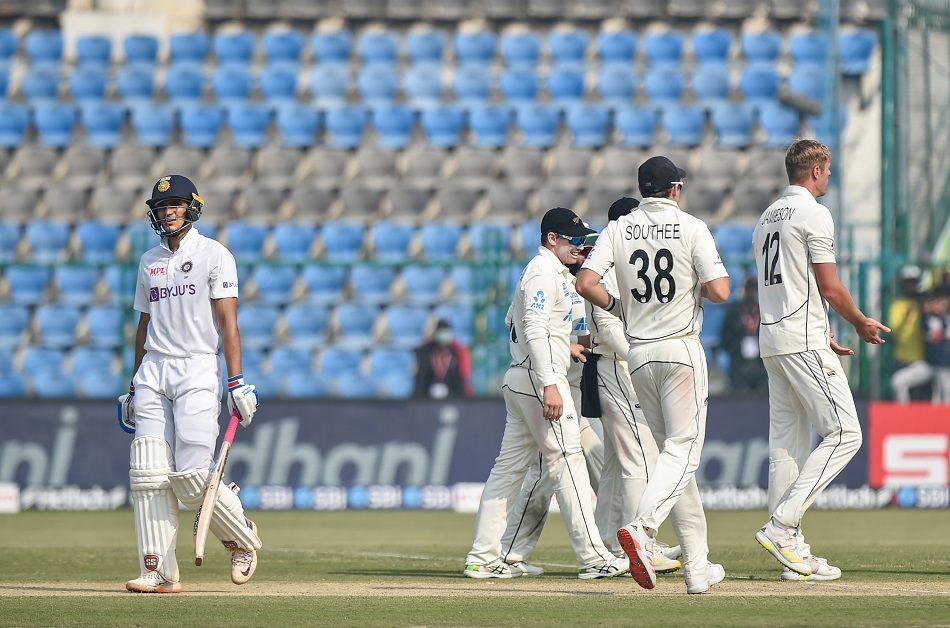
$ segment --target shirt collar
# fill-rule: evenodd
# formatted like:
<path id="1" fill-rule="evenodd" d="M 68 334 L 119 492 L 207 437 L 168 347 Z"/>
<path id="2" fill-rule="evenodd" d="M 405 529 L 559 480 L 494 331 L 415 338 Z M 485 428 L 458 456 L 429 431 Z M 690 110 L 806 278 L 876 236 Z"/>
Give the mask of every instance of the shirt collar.
<path id="1" fill-rule="evenodd" d="M 782 196 L 803 196 L 808 198 L 811 200 L 816 200 L 809 190 L 801 186 L 789 184 L 785 189 Z"/>
<path id="2" fill-rule="evenodd" d="M 192 224 L 191 228 L 183 237 L 179 245 L 179 251 L 189 247 L 196 242 L 200 234 L 194 224 Z M 167 250 L 171 251 L 167 244 L 167 238 L 163 237 L 161 240 L 161 246 Z"/>
<path id="3" fill-rule="evenodd" d="M 562 274 L 569 274 L 569 270 L 567 268 L 560 260 L 554 252 L 543 246 L 539 246 L 538 253 L 546 263 L 551 264 L 553 268 Z"/>
<path id="4" fill-rule="evenodd" d="M 660 211 L 672 209 L 680 209 L 677 202 L 673 200 L 665 198 L 649 197 L 643 199 L 637 209 L 640 209 L 648 211 Z"/>

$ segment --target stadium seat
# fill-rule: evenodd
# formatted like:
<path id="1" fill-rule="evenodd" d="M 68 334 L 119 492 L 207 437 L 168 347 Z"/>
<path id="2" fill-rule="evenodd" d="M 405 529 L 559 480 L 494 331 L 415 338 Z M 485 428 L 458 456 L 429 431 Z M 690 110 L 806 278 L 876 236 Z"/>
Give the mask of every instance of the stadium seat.
<path id="1" fill-rule="evenodd" d="M 513 230 L 511 224 L 498 222 L 479 222 L 471 224 L 468 231 L 471 244 L 471 255 L 478 259 L 493 259 L 509 257 Z"/>
<path id="2" fill-rule="evenodd" d="M 262 256 L 263 245 L 268 235 L 268 227 L 262 224 L 239 221 L 235 221 L 228 224 L 227 235 L 227 245 L 238 263 L 258 261 Z"/>
<path id="3" fill-rule="evenodd" d="M 433 313 L 436 320 L 447 320 L 456 338 L 462 343 L 466 345 L 471 346 L 474 340 L 475 316 L 474 310 L 470 304 L 464 303 L 443 303 L 435 308 Z"/>
<path id="4" fill-rule="evenodd" d="M 305 38 L 301 32 L 294 30 L 275 30 L 263 34 L 263 48 L 265 57 L 269 63 L 287 63 L 295 65 L 299 62 L 305 43 Z"/>
<path id="5" fill-rule="evenodd" d="M 111 64 L 112 42 L 110 38 L 102 35 L 80 35 L 76 40 L 75 44 L 76 48 L 77 64 L 82 67 L 95 67 L 106 68 Z"/>
<path id="6" fill-rule="evenodd" d="M 147 103 L 131 107 L 131 124 L 136 133 L 138 142 L 145 146 L 165 146 L 169 144 L 174 126 L 175 115 L 174 108 L 166 104 L 156 103 Z"/>
<path id="7" fill-rule="evenodd" d="M 409 246 L 415 234 L 415 229 L 410 225 L 394 222 L 384 221 L 373 224 L 371 238 L 374 254 L 377 259 L 389 261 L 403 261 L 409 257 Z"/>
<path id="8" fill-rule="evenodd" d="M 393 190 L 397 179 L 397 162 L 398 150 L 387 147 L 382 147 L 371 145 L 363 145 L 356 155 L 356 162 L 358 170 L 354 181 L 363 187 L 377 190 Z M 379 118 L 379 122 L 386 126 L 391 124 L 383 118 Z M 398 126 L 399 111 L 396 116 Z"/>
<path id="9" fill-rule="evenodd" d="M 709 109 L 721 104 L 729 103 L 731 95 L 730 72 L 727 65 L 719 66 L 699 66 L 692 75 L 692 90 L 700 104 Z"/>
<path id="10" fill-rule="evenodd" d="M 547 42 L 548 51 L 555 63 L 583 63 L 585 59 L 590 40 L 588 33 L 580 29 L 572 28 L 561 30 L 554 30 L 548 35 Z"/>
<path id="11" fill-rule="evenodd" d="M 11 28 L 5 27 L 0 28 L 0 61 L 8 61 L 16 54 L 18 46 L 17 36 Z"/>
<path id="12" fill-rule="evenodd" d="M 201 101 L 204 88 L 204 74 L 202 69 L 199 65 L 183 64 L 175 64 L 168 67 L 164 86 L 164 90 L 170 102 L 177 104 L 194 103 Z"/>
<path id="13" fill-rule="evenodd" d="M 598 55 L 605 64 L 624 64 L 628 65 L 632 63 L 636 54 L 637 44 L 637 36 L 634 31 L 627 29 L 611 31 L 601 31 L 597 37 L 597 45 Z"/>
<path id="14" fill-rule="evenodd" d="M 268 107 L 260 103 L 240 103 L 231 105 L 227 109 L 227 120 L 232 133 L 234 146 L 241 148 L 258 148 L 266 142 L 270 123 L 271 114 Z"/>
<path id="15" fill-rule="evenodd" d="M 817 65 L 800 65 L 793 68 L 787 79 L 787 85 L 788 89 L 801 95 L 806 96 L 820 103 L 824 101 L 826 90 L 826 82 L 825 69 Z"/>
<path id="16" fill-rule="evenodd" d="M 742 53 L 746 60 L 751 63 L 758 62 L 768 62 L 769 65 L 773 65 L 779 56 L 782 44 L 782 36 L 777 30 L 769 30 L 743 33 L 740 38 Z"/>
<path id="17" fill-rule="evenodd" d="M 58 70 L 42 66 L 27 69 L 21 81 L 20 89 L 23 94 L 30 104 L 46 103 L 55 102 L 58 96 L 60 79 Z"/>
<path id="18" fill-rule="evenodd" d="M 727 311 L 725 304 L 717 304 L 709 302 L 703 304 L 703 319 L 701 335 L 704 347 L 708 346 L 711 349 L 716 347 L 720 344 L 721 332 Z"/>
<path id="19" fill-rule="evenodd" d="M 76 378 L 83 397 L 91 399 L 114 399 L 123 391 L 127 383 L 121 373 L 103 372 L 96 372 L 84 372 Z"/>
<path id="20" fill-rule="evenodd" d="M 308 260 L 310 256 L 310 250 L 317 235 L 317 226 L 283 221 L 275 224 L 273 231 L 275 256 L 281 260 L 299 262 Z"/>
<path id="21" fill-rule="evenodd" d="M 27 391 L 26 380 L 18 373 L 13 372 L 4 374 L 0 379 L 0 398 L 14 398 L 26 396 Z"/>
<path id="22" fill-rule="evenodd" d="M 530 104 L 536 102 L 540 82 L 537 74 L 533 68 L 510 68 L 503 71 L 499 80 L 499 89 L 503 98 L 508 104 L 515 105 Z"/>
<path id="23" fill-rule="evenodd" d="M 635 98 L 636 90 L 636 76 L 631 66 L 613 63 L 602 66 L 598 74 L 596 90 L 605 104 L 612 106 L 620 106 L 632 104 Z"/>
<path id="24" fill-rule="evenodd" d="M 24 235 L 29 246 L 34 260 L 41 263 L 50 263 L 64 260 L 67 253 L 66 249 L 68 245 L 70 233 L 70 228 L 68 224 L 43 220 L 35 220 L 27 224 L 24 231 Z"/>
<path id="25" fill-rule="evenodd" d="M 374 344 L 374 327 L 378 312 L 377 307 L 353 302 L 345 302 L 338 305 L 336 309 L 336 327 L 338 334 L 336 341 L 341 345 L 356 350 L 362 350 Z M 323 371 L 327 373 L 324 361 L 323 366 Z"/>
<path id="26" fill-rule="evenodd" d="M 125 111 L 122 106 L 114 103 L 98 102 L 84 105 L 80 111 L 80 117 L 81 123 L 86 132 L 86 142 L 92 146 L 104 148 L 113 148 L 121 141 L 121 132 L 125 118 Z"/>
<path id="27" fill-rule="evenodd" d="M 344 64 L 350 59 L 352 43 L 352 33 L 345 29 L 331 31 L 317 31 L 311 36 L 310 43 L 314 58 L 321 64 Z"/>
<path id="28" fill-rule="evenodd" d="M 345 285 L 349 275 L 349 268 L 342 266 L 316 265 L 309 264 L 302 266 L 301 277 L 307 288 L 307 299 L 310 304 L 327 306 L 335 304 L 341 301 Z"/>
<path id="29" fill-rule="evenodd" d="M 44 347 L 33 345 L 25 347 L 21 355 L 22 373 L 28 377 L 33 377 L 34 374 L 41 372 L 54 372 L 62 374 L 64 370 L 65 353 L 62 349 L 50 347 Z"/>
<path id="30" fill-rule="evenodd" d="M 650 69 L 644 74 L 643 83 L 644 92 L 653 105 L 662 107 L 679 103 L 685 87 L 685 75 L 678 69 L 671 66 L 659 69 Z"/>
<path id="31" fill-rule="evenodd" d="M 120 348 L 124 342 L 124 321 L 129 312 L 119 307 L 108 305 L 87 307 L 85 325 L 88 330 L 90 344 L 95 347 Z M 138 316 L 133 314 L 133 323 L 137 324 Z"/>
<path id="32" fill-rule="evenodd" d="M 294 372 L 309 372 L 312 370 L 313 356 L 313 350 L 295 346 L 281 346 L 273 349 L 270 354 L 270 368 L 273 373 L 280 375 L 284 375 Z"/>
<path id="33" fill-rule="evenodd" d="M 778 95 L 781 79 L 777 71 L 771 64 L 748 64 L 742 71 L 739 83 L 740 92 L 744 95 L 746 101 L 757 108 L 766 103 L 775 102 Z"/>
<path id="34" fill-rule="evenodd" d="M 381 105 L 373 108 L 371 115 L 373 126 L 377 133 L 377 146 L 394 149 L 404 148 L 410 144 L 415 123 L 415 112 L 409 107 L 402 105 Z"/>
<path id="35" fill-rule="evenodd" d="M 378 64 L 391 67 L 397 61 L 399 50 L 399 37 L 397 33 L 389 31 L 365 31 L 357 38 L 357 52 L 363 63 L 367 65 Z"/>
<path id="36" fill-rule="evenodd" d="M 479 147 L 488 148 L 497 148 L 506 145 L 508 133 L 512 120 L 512 114 L 511 109 L 505 106 L 493 105 L 470 106 L 469 112 L 470 120 L 469 119 L 470 129 L 473 135 L 472 144 Z"/>
<path id="37" fill-rule="evenodd" d="M 69 373 L 73 375 L 81 375 L 85 373 L 93 373 L 97 375 L 111 374 L 115 371 L 116 353 L 111 349 L 99 347 L 80 346 L 74 348 L 69 354 Z"/>
<path id="38" fill-rule="evenodd" d="M 95 289 L 99 279 L 99 269 L 89 266 L 59 265 L 54 268 L 53 275 L 58 291 L 58 300 L 65 305 L 74 306 L 84 306 L 91 305 L 95 299 Z"/>
<path id="39" fill-rule="evenodd" d="M 267 348 L 274 345 L 274 333 L 280 314 L 280 309 L 271 304 L 244 304 L 238 311 L 238 322 L 241 333 L 242 344 L 252 348 Z"/>
<path id="40" fill-rule="evenodd" d="M 696 30 L 691 35 L 691 40 L 694 56 L 700 67 L 716 64 L 727 65 L 729 54 L 733 39 L 731 32 L 723 27 L 709 30 Z"/>
<path id="41" fill-rule="evenodd" d="M 392 345 L 397 348 L 412 349 L 421 345 L 425 339 L 426 329 L 429 317 L 429 310 L 425 307 L 408 305 L 404 306 L 394 305 L 387 308 L 384 314 L 387 329 Z"/>
<path id="42" fill-rule="evenodd" d="M 291 266 L 280 266 L 264 265 L 255 267 L 252 273 L 257 289 L 257 298 L 262 303 L 272 305 L 285 305 L 291 301 L 293 294 L 293 289 L 297 281 L 298 273 L 297 269 Z"/>
<path id="43" fill-rule="evenodd" d="M 359 183 L 346 184 L 339 193 L 343 206 L 343 213 L 348 220 L 370 222 L 378 216 L 383 199 L 383 191 L 363 186 Z"/>
<path id="44" fill-rule="evenodd" d="M 556 106 L 538 104 L 518 108 L 516 115 L 516 122 L 523 135 L 522 144 L 527 147 L 540 148 L 547 148 L 555 144 L 560 124 L 561 110 Z"/>
<path id="45" fill-rule="evenodd" d="M 324 246 L 324 253 L 326 258 L 331 261 L 345 261 L 357 259 L 360 255 L 365 235 L 365 227 L 360 223 L 342 222 L 328 222 L 323 225 L 322 235 Z"/>
<path id="46" fill-rule="evenodd" d="M 294 398 L 307 399 L 328 397 L 330 393 L 331 383 L 331 378 L 326 375 L 321 373 L 305 372 L 290 372 L 282 376 L 284 394 L 289 398 Z"/>
<path id="47" fill-rule="evenodd" d="M 457 68 L 454 73 L 452 90 L 458 102 L 466 106 L 487 104 L 491 97 L 492 89 L 492 77 L 489 68 L 483 65 L 469 64 Z"/>
<path id="48" fill-rule="evenodd" d="M 76 396 L 76 387 L 74 382 L 71 378 L 63 377 L 60 371 L 51 370 L 49 371 L 40 371 L 34 372 L 30 378 L 31 386 L 35 395 L 40 398 L 63 399 L 68 399 Z"/>
<path id="49" fill-rule="evenodd" d="M 343 399 L 369 399 L 378 397 L 378 384 L 376 379 L 371 376 L 353 373 L 346 373 L 333 376 L 333 390 L 336 396 Z"/>
<path id="50" fill-rule="evenodd" d="M 798 135 L 800 123 L 799 114 L 793 109 L 774 103 L 762 105 L 759 114 L 759 125 L 766 133 L 765 145 L 772 147 L 786 147 L 790 145 L 793 138 Z"/>
<path id="51" fill-rule="evenodd" d="M 366 121 L 366 113 L 363 108 L 355 106 L 341 106 L 328 109 L 325 115 L 325 126 L 328 136 L 326 144 L 334 148 L 355 148 L 361 144 Z"/>
<path id="52" fill-rule="evenodd" d="M 464 110 L 454 105 L 440 105 L 422 111 L 420 119 L 420 125 L 430 146 L 446 148 L 453 148 L 459 144 L 465 124 Z"/>
<path id="53" fill-rule="evenodd" d="M 458 224 L 437 222 L 439 223 L 425 223 L 420 227 L 421 250 L 423 255 L 430 260 L 454 260 L 457 248 L 462 235 L 462 227 Z"/>
<path id="54" fill-rule="evenodd" d="M 63 54 L 63 36 L 59 30 L 33 29 L 25 35 L 23 42 L 24 49 L 31 65 L 36 66 L 42 65 L 53 66 L 60 64 Z"/>
<path id="55" fill-rule="evenodd" d="M 210 48 L 210 37 L 203 31 L 196 31 L 192 32 L 172 34 L 169 41 L 170 64 L 202 64 L 205 59 Z"/>
<path id="56" fill-rule="evenodd" d="M 249 70 L 246 66 L 230 65 L 224 65 L 218 67 L 214 72 L 211 83 L 213 96 L 221 103 L 226 104 L 245 101 L 249 98 L 252 88 L 252 78 Z"/>
<path id="57" fill-rule="evenodd" d="M 710 118 L 713 128 L 717 132 L 716 146 L 736 148 L 746 148 L 751 142 L 751 136 L 753 124 L 753 118 L 750 107 L 744 104 L 727 104 L 718 105 L 711 110 Z"/>
<path id="58" fill-rule="evenodd" d="M 180 124 L 185 146 L 200 148 L 209 148 L 217 143 L 224 115 L 220 106 L 197 104 L 182 107 L 180 115 Z"/>
<path id="59" fill-rule="evenodd" d="M 309 74 L 308 90 L 315 104 L 321 107 L 341 106 L 346 104 L 348 89 L 349 91 L 350 72 L 347 66 L 332 64 L 316 65 Z"/>
<path id="60" fill-rule="evenodd" d="M 110 303 L 121 305 L 131 305 L 135 292 L 137 280 L 137 269 L 118 265 L 108 265 L 103 272 L 103 276 L 109 289 Z"/>
<path id="61" fill-rule="evenodd" d="M 407 102 L 416 108 L 423 108 L 435 106 L 442 102 L 445 90 L 443 84 L 441 66 L 429 65 L 417 65 L 408 67 L 402 77 L 402 88 Z"/>
<path id="62" fill-rule="evenodd" d="M 298 71 L 296 67 L 290 67 L 282 65 L 270 65 L 262 69 L 259 79 L 259 89 L 266 102 L 272 107 L 281 106 L 287 104 L 296 104 L 298 77 Z"/>
<path id="63" fill-rule="evenodd" d="M 620 136 L 620 144 L 627 146 L 641 146 L 646 147 L 654 144 L 654 135 L 657 123 L 657 112 L 651 107 L 645 107 L 627 106 L 629 107 L 618 108 L 615 112 L 614 125 Z"/>
<path id="64" fill-rule="evenodd" d="M 504 33 L 501 37 L 499 45 L 502 58 L 506 66 L 513 67 L 525 67 L 532 68 L 536 66 L 540 57 L 542 40 L 539 34 L 533 31 Z"/>
<path id="65" fill-rule="evenodd" d="M 443 32 L 431 29 L 410 31 L 405 38 L 406 49 L 411 64 L 432 64 L 436 66 L 441 65 L 445 43 L 445 36 Z"/>
<path id="66" fill-rule="evenodd" d="M 664 66 L 679 67 L 682 57 L 684 37 L 679 31 L 666 31 L 664 32 L 656 32 L 644 35 L 644 51 L 650 65 L 655 67 Z"/>
<path id="67" fill-rule="evenodd" d="M 870 69 L 870 58 L 876 46 L 876 34 L 868 28 L 853 32 L 844 32 L 839 34 L 838 45 L 838 52 L 841 73 L 845 76 L 861 76 Z"/>
<path id="68" fill-rule="evenodd" d="M 415 373 L 416 365 L 416 356 L 412 350 L 389 347 L 379 347 L 371 350 L 369 354 L 370 374 L 377 377 L 383 377 L 395 373 L 406 373 L 411 375 Z"/>
<path id="69" fill-rule="evenodd" d="M 399 88 L 398 76 L 393 67 L 385 65 L 376 64 L 365 66 L 359 70 L 356 79 L 357 92 L 364 103 L 372 106 L 391 103 L 395 101 Z"/>
<path id="70" fill-rule="evenodd" d="M 326 335 L 329 319 L 329 310 L 327 305 L 320 305 L 311 302 L 307 303 L 293 304 L 287 306 L 285 313 L 286 328 L 290 342 L 296 348 L 311 350 L 325 344 Z"/>
<path id="71" fill-rule="evenodd" d="M 22 234 L 20 225 L 17 222 L 4 220 L 0 224 L 0 262 L 11 262 L 16 258 L 18 245 Z"/>
<path id="72" fill-rule="evenodd" d="M 253 33 L 246 31 L 237 32 L 220 32 L 214 36 L 213 49 L 219 65 L 232 64 L 245 66 L 249 65 L 253 57 L 256 43 Z"/>
<path id="73" fill-rule="evenodd" d="M 697 179 L 689 182 L 684 189 L 681 197 L 680 206 L 690 213 L 707 222 L 714 220 L 721 207 L 724 200 L 730 192 L 731 182 L 724 180 L 713 180 L 701 178 L 697 175 Z M 723 149 L 734 153 L 735 149 Z"/>
<path id="74" fill-rule="evenodd" d="M 582 103 L 585 96 L 585 72 L 583 66 L 562 66 L 553 66 L 546 77 L 546 88 L 553 101 L 565 106 Z"/>
<path id="75" fill-rule="evenodd" d="M 34 318 L 39 336 L 39 345 L 44 347 L 63 348 L 69 347 L 74 344 L 76 329 L 81 317 L 81 312 L 79 307 L 62 304 L 44 304 L 37 307 Z"/>
<path id="76" fill-rule="evenodd" d="M 158 47 L 159 43 L 157 38 L 151 35 L 133 34 L 125 37 L 123 41 L 123 47 L 126 64 L 154 64 L 157 59 Z"/>
<path id="77" fill-rule="evenodd" d="M 741 258 L 748 257 L 751 251 L 754 226 L 727 222 L 716 227 L 713 233 L 720 253 L 724 258 Z M 763 211 L 769 205 L 766 203 L 761 206 Z"/>
<path id="78" fill-rule="evenodd" d="M 116 89 L 119 95 L 128 105 L 140 103 L 144 101 L 150 101 L 154 98 L 155 86 L 155 75 L 154 68 L 145 66 L 121 66 L 116 73 Z"/>
<path id="79" fill-rule="evenodd" d="M 3 102 L 0 102 L 0 147 L 7 148 L 17 147 L 23 143 L 29 126 L 29 110 L 22 105 Z"/>
<path id="80" fill-rule="evenodd" d="M 278 107 L 276 115 L 276 126 L 281 135 L 283 146 L 300 147 L 311 147 L 316 141 L 316 136 L 320 127 L 320 115 L 317 110 L 302 103 Z"/>
<path id="81" fill-rule="evenodd" d="M 610 116 L 609 109 L 599 104 L 592 103 L 569 107 L 566 112 L 566 125 L 573 135 L 573 145 L 581 147 L 596 147 L 603 146 L 606 142 Z"/>
<path id="82" fill-rule="evenodd" d="M 729 217 L 737 222 L 748 221 L 755 221 L 760 217 L 765 208 L 775 201 L 782 187 L 779 178 L 767 180 L 757 180 L 746 177 L 735 184 L 732 194 L 736 210 Z M 748 257 L 747 250 L 742 257 Z M 738 227 L 744 227 L 747 225 L 739 224 Z"/>
<path id="83" fill-rule="evenodd" d="M 392 285 L 396 276 L 395 268 L 366 265 L 355 265 L 351 271 L 350 280 L 354 300 L 363 305 L 379 305 L 389 302 Z"/>
<path id="84" fill-rule="evenodd" d="M 34 108 L 34 126 L 37 132 L 39 144 L 56 148 L 62 148 L 70 144 L 73 139 L 73 133 L 78 117 L 78 110 L 74 105 L 63 103 L 53 103 L 51 104 L 37 104 Z"/>
<path id="85" fill-rule="evenodd" d="M 480 65 L 490 64 L 494 57 L 496 40 L 495 32 L 487 30 L 465 32 L 460 30 L 455 37 L 455 52 L 460 67 L 467 64 Z"/>
<path id="86" fill-rule="evenodd" d="M 789 54 L 796 65 L 823 65 L 827 59 L 828 55 L 829 42 L 826 34 L 815 32 L 795 33 L 789 37 Z"/>
<path id="87" fill-rule="evenodd" d="M 108 73 L 105 68 L 85 66 L 74 69 L 69 77 L 69 91 L 75 101 L 83 104 L 104 100 L 108 81 Z"/>
<path id="88" fill-rule="evenodd" d="M 404 267 L 401 273 L 401 277 L 405 287 L 405 298 L 408 303 L 413 305 L 432 306 L 440 300 L 441 288 L 446 278 L 446 269 L 442 266 L 434 266 L 410 264 Z"/>
<path id="89" fill-rule="evenodd" d="M 0 350 L 13 350 L 20 346 L 23 341 L 23 337 L 24 331 L 28 328 L 31 317 L 29 309 L 25 305 L 9 304 L 0 304 Z"/>

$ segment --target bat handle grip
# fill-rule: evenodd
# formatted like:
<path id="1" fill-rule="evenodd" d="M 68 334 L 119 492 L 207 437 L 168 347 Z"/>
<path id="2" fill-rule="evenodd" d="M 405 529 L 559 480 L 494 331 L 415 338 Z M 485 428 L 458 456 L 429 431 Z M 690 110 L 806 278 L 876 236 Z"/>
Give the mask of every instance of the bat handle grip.
<path id="1" fill-rule="evenodd" d="M 236 409 L 232 414 L 222 442 L 233 443 L 240 420 L 240 414 Z"/>

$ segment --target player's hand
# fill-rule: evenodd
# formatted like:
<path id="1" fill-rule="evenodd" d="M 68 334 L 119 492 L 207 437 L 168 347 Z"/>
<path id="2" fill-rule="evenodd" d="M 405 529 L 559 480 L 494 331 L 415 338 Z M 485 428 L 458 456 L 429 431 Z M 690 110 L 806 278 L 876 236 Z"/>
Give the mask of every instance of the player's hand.
<path id="1" fill-rule="evenodd" d="M 590 353 L 588 349 L 581 344 L 573 343 L 570 347 L 571 356 L 574 361 L 583 363 L 587 361 L 586 355 Z"/>
<path id="2" fill-rule="evenodd" d="M 834 333 L 830 333 L 830 347 L 837 355 L 842 356 L 849 356 L 854 355 L 854 350 L 841 346 L 834 340 Z"/>
<path id="3" fill-rule="evenodd" d="M 870 318 L 866 318 L 863 323 L 855 328 L 861 339 L 870 344 L 883 344 L 887 341 L 880 337 L 878 331 L 891 332 L 891 329 L 876 320 Z"/>
<path id="4" fill-rule="evenodd" d="M 259 395 L 255 386 L 245 384 L 242 373 L 233 377 L 229 378 L 228 383 L 229 390 L 228 397 L 228 402 L 229 412 L 233 413 L 236 409 L 241 417 L 241 425 L 247 427 L 250 425 L 259 403 Z"/>
<path id="5" fill-rule="evenodd" d="M 556 385 L 549 385 L 544 388 L 543 393 L 543 415 L 545 419 L 551 422 L 558 421 L 563 412 L 563 401 Z"/>
<path id="6" fill-rule="evenodd" d="M 134 411 L 134 385 L 130 383 L 128 393 L 118 397 L 118 421 L 121 428 L 127 433 L 134 434 L 136 426 Z"/>

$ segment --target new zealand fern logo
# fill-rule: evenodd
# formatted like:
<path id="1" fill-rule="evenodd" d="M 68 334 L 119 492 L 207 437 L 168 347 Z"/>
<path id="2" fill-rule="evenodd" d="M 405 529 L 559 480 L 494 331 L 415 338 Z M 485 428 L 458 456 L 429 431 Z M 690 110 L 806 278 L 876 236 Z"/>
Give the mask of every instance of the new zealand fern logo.
<path id="1" fill-rule="evenodd" d="M 533 298 L 533 302 L 530 307 L 539 310 L 543 310 L 545 306 L 545 297 L 543 291 L 538 291 L 536 295 Z"/>

